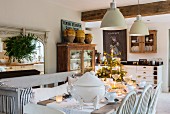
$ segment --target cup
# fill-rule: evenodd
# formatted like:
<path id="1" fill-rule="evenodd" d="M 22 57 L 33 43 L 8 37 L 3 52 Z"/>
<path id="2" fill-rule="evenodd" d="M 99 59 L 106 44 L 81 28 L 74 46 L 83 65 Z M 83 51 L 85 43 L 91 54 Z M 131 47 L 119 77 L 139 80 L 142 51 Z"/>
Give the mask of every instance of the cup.
<path id="1" fill-rule="evenodd" d="M 140 88 L 144 88 L 146 84 L 146 81 L 141 81 L 139 84 L 139 86 Z"/>
<path id="2" fill-rule="evenodd" d="M 132 91 L 136 88 L 132 85 L 128 85 L 126 86 L 127 90 L 126 88 L 127 92 L 128 92 Z"/>

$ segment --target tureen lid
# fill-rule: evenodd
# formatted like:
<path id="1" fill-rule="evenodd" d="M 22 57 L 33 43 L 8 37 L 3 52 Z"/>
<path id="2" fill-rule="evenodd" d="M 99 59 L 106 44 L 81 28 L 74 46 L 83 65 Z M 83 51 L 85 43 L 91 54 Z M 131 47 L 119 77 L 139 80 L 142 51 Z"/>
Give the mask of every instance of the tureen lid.
<path id="1" fill-rule="evenodd" d="M 81 86 L 101 86 L 105 84 L 96 76 L 95 75 L 93 72 L 87 72 L 75 82 L 74 85 Z"/>

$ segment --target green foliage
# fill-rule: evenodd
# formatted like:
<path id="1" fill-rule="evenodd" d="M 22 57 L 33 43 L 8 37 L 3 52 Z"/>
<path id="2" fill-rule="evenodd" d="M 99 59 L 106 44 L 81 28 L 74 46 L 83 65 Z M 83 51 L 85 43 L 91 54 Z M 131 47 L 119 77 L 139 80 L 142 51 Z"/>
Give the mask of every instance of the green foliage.
<path id="1" fill-rule="evenodd" d="M 13 59 L 14 60 L 18 60 L 18 62 L 21 62 L 21 60 L 25 59 L 29 61 L 32 61 L 32 56 L 30 55 L 35 53 L 34 51 L 36 47 L 36 43 L 37 39 L 34 35 L 35 34 L 31 34 L 25 35 L 21 34 L 18 36 L 10 37 L 3 42 L 6 43 L 6 50 L 5 48 L 6 52 L 5 55 L 8 56 L 9 56 L 9 60 Z"/>
<path id="2" fill-rule="evenodd" d="M 125 76 L 127 72 L 122 69 L 123 65 L 122 66 L 121 62 L 119 58 L 113 58 L 118 56 L 113 54 L 114 53 L 109 54 L 105 52 L 104 51 L 104 56 L 106 57 L 103 63 L 105 67 L 103 67 L 96 72 L 98 73 L 96 73 L 99 78 L 113 78 L 115 81 L 121 82 L 123 81 L 123 77 Z M 113 75 L 117 74 L 119 75 L 119 78 L 116 80 L 112 77 Z M 119 67 L 119 69 L 115 68 L 118 67 Z M 119 54 L 120 56 L 120 53 Z"/>

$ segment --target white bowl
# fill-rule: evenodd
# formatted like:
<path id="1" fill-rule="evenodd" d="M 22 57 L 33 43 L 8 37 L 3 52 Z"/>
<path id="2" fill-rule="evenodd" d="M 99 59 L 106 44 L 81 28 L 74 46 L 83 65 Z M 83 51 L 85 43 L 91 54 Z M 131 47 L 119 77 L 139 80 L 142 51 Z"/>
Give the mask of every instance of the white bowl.
<path id="1" fill-rule="evenodd" d="M 0 61 L 2 64 L 6 64 L 9 63 L 8 59 L 0 59 Z"/>

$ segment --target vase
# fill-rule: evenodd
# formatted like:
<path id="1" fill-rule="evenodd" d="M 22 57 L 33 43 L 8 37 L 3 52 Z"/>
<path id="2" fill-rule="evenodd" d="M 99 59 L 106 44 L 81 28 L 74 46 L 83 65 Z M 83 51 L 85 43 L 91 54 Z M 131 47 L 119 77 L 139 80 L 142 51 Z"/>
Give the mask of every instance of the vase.
<path id="1" fill-rule="evenodd" d="M 64 38 L 65 42 L 72 43 L 73 43 L 73 42 L 75 38 L 75 34 L 76 34 L 74 30 L 75 29 L 70 29 L 72 28 L 64 30 L 64 34 L 63 32 L 64 36 Z"/>
<path id="2" fill-rule="evenodd" d="M 86 34 L 85 37 L 85 43 L 87 44 L 91 44 L 93 36 L 92 38 L 92 34 Z"/>
<path id="3" fill-rule="evenodd" d="M 76 38 L 75 39 L 76 43 L 84 43 L 85 37 L 85 35 L 84 30 L 77 30 L 76 33 Z"/>

